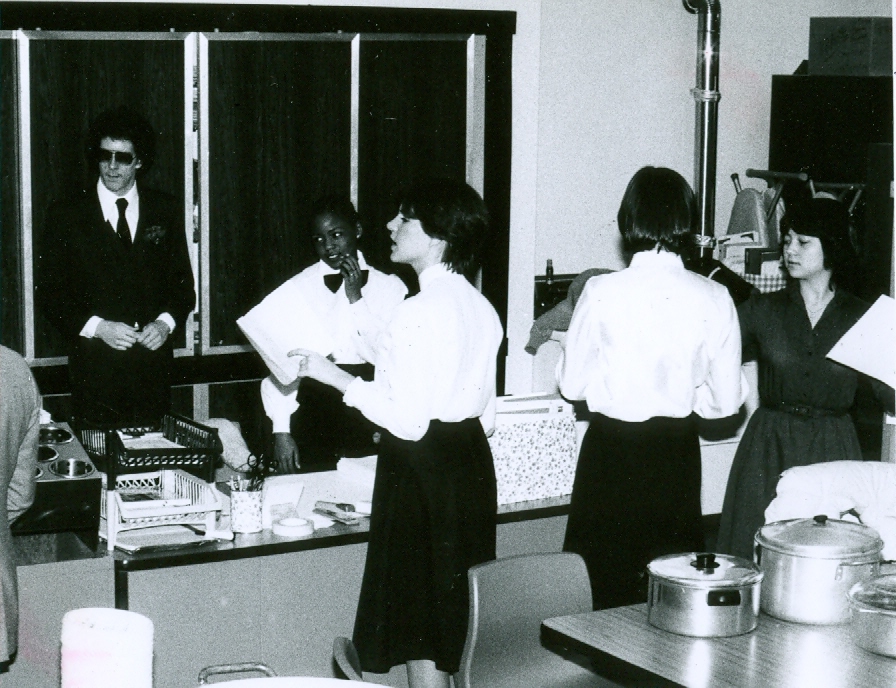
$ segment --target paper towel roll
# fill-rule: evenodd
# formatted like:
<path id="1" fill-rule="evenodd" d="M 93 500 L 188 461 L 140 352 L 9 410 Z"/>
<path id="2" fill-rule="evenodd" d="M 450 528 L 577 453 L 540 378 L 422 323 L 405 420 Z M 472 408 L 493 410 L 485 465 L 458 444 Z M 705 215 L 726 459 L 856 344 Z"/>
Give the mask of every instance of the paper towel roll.
<path id="1" fill-rule="evenodd" d="M 153 636 L 153 624 L 148 618 L 133 612 L 108 608 L 83 608 L 67 612 L 63 619 L 61 638 L 61 688 L 152 688 Z"/>

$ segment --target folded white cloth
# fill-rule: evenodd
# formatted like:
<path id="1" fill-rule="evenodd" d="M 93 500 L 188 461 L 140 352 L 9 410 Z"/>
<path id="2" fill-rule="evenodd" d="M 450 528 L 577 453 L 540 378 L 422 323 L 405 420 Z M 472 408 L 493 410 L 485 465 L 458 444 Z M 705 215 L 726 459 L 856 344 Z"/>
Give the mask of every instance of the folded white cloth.
<path id="1" fill-rule="evenodd" d="M 765 523 L 796 518 L 806 518 L 822 514 L 832 518 L 841 518 L 851 509 L 856 510 L 864 524 L 876 529 L 885 543 L 882 555 L 885 560 L 896 559 L 896 464 L 858 461 L 837 461 L 792 468 L 783 473 L 777 485 L 776 496 L 765 512 Z"/>
<path id="2" fill-rule="evenodd" d="M 250 452 L 241 433 L 241 429 L 238 423 L 222 418 L 211 418 L 199 422 L 204 425 L 217 429 L 223 448 L 222 458 L 225 464 L 235 471 L 244 472 L 248 469 L 248 459 Z"/>

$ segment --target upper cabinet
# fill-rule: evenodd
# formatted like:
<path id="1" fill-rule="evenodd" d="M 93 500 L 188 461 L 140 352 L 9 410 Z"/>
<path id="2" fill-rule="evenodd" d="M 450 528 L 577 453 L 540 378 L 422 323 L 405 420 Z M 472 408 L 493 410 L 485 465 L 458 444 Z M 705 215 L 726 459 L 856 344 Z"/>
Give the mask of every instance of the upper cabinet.
<path id="1" fill-rule="evenodd" d="M 97 171 L 88 169 L 85 160 L 85 135 L 90 122 L 106 109 L 121 104 L 129 104 L 146 116 L 157 133 L 157 148 L 154 163 L 138 183 L 162 190 L 184 200 L 184 211 L 188 218 L 192 215 L 192 170 L 184 155 L 191 137 L 192 122 L 187 100 L 191 85 L 185 78 L 192 35 L 172 33 L 150 33 L 142 34 L 29 31 L 17 35 L 20 158 L 24 243 L 31 254 L 22 266 L 27 272 L 41 256 L 46 223 L 49 205 L 97 184 Z M 54 329 L 43 318 L 39 309 L 32 311 L 32 293 L 26 289 L 23 306 L 27 321 L 33 312 L 34 329 L 26 328 L 26 339 L 33 337 L 33 358 L 63 357 L 65 348 Z M 187 332 L 179 331 L 175 347 L 182 350 L 192 345 Z"/>

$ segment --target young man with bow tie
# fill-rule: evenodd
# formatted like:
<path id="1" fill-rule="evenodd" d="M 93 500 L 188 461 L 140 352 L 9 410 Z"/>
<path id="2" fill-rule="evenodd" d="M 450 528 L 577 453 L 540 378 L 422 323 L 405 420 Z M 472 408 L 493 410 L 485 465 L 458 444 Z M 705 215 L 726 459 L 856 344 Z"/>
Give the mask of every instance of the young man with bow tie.
<path id="1" fill-rule="evenodd" d="M 184 225 L 184 206 L 169 195 L 137 183 L 153 164 L 156 134 L 143 116 L 124 106 L 100 114 L 89 127 L 86 149 L 89 166 L 97 174 L 96 184 L 72 200 L 55 205 L 49 211 L 38 268 L 37 302 L 42 312 L 67 341 L 73 423 L 90 427 L 116 427 L 157 424 L 169 409 L 173 348 L 172 333 L 183 328 L 195 304 L 195 290 Z"/>
<path id="2" fill-rule="evenodd" d="M 292 278 L 278 288 L 301 296 L 318 315 L 335 345 L 329 357 L 345 370 L 365 379 L 373 379 L 376 341 L 391 319 L 394 308 L 405 299 L 408 290 L 398 277 L 382 273 L 368 265 L 358 247 L 363 228 L 352 203 L 340 197 L 326 196 L 314 203 L 311 212 L 311 238 L 319 261 Z M 304 379 L 284 388 L 272 375 L 262 381 L 261 394 L 266 414 L 272 422 L 274 454 L 281 473 L 294 473 L 304 466 L 333 468 L 340 457 L 363 456 L 376 454 L 375 434 L 379 430 L 358 411 L 345 405 L 339 392 L 312 379 Z"/>

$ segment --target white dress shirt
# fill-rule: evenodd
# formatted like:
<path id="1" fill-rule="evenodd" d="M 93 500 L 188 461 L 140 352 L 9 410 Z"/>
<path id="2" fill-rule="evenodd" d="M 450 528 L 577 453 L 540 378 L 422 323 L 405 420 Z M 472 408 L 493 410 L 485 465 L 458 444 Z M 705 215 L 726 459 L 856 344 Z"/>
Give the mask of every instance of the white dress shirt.
<path id="1" fill-rule="evenodd" d="M 375 381 L 369 382 L 357 378 L 350 383 L 343 397 L 345 403 L 360 410 L 368 419 L 402 439 L 417 441 L 426 434 L 431 419 L 454 423 L 478 416 L 487 434 L 494 428 L 496 383 L 496 360 L 503 333 L 499 318 L 491 304 L 462 276 L 439 264 L 423 270 L 419 277 L 421 292 L 402 303 L 380 341 L 376 359 Z"/>
<path id="2" fill-rule="evenodd" d="M 725 287 L 686 269 L 679 256 L 670 252 L 650 250 L 635 254 L 628 269 L 590 278 L 576 306 L 557 370 L 557 379 L 564 398 L 587 401 L 588 409 L 622 421 L 639 422 L 654 417 L 685 418 L 693 412 L 705 418 L 721 418 L 737 413 L 746 396 L 747 388 L 741 372 L 741 339 L 736 309 Z"/>
<path id="3" fill-rule="evenodd" d="M 121 197 L 127 200 L 128 204 L 125 210 L 125 217 L 127 221 L 132 243 L 135 239 L 139 218 L 139 195 L 136 182 L 124 196 L 118 196 L 104 186 L 101 178 L 97 183 L 97 193 L 104 218 L 109 224 L 116 235 L 119 213 L 117 202 Z M 90 339 L 95 336 L 97 326 L 104 320 L 98 316 L 91 316 L 79 334 Z M 174 331 L 176 323 L 173 317 L 165 311 L 156 318 L 168 324 L 169 334 Z"/>
<path id="4" fill-rule="evenodd" d="M 117 201 L 122 198 L 128 201 L 125 214 L 129 229 L 132 242 L 135 238 L 139 217 L 139 195 L 136 181 L 124 196 L 118 196 L 113 192 L 106 188 L 101 179 L 97 183 L 97 191 L 104 218 L 110 225 L 113 231 L 117 234 L 117 224 L 119 216 Z"/>
<path id="5" fill-rule="evenodd" d="M 343 364 L 374 363 L 377 341 L 392 318 L 397 306 L 405 299 L 407 288 L 398 277 L 380 272 L 367 264 L 363 254 L 358 251 L 358 262 L 361 269 L 368 270 L 368 281 L 361 291 L 363 297 L 352 305 L 346 297 L 344 282 L 334 294 L 324 283 L 324 275 L 339 273 L 321 261 L 307 268 L 279 287 L 301 295 L 311 308 L 319 315 L 319 319 L 329 330 L 329 335 L 334 344 L 332 355 L 336 363 Z M 299 381 L 284 388 L 272 375 L 261 382 L 261 396 L 266 415 L 272 420 L 274 433 L 290 433 L 290 416 L 300 407 L 296 398 Z"/>

